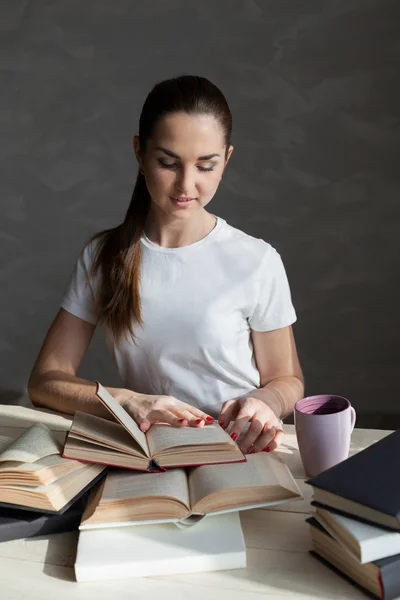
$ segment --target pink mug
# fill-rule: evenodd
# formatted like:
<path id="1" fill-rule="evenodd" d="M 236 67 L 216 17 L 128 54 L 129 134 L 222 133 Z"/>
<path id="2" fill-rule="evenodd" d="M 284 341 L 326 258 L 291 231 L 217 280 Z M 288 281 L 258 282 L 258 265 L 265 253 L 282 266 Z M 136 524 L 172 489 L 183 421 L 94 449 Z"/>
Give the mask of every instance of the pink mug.
<path id="1" fill-rule="evenodd" d="M 334 395 L 317 395 L 301 399 L 295 404 L 294 413 L 295 429 L 301 458 L 306 474 L 312 477 L 346 459 L 349 454 L 351 435 L 355 425 L 356 414 L 354 409 L 346 398 Z"/>

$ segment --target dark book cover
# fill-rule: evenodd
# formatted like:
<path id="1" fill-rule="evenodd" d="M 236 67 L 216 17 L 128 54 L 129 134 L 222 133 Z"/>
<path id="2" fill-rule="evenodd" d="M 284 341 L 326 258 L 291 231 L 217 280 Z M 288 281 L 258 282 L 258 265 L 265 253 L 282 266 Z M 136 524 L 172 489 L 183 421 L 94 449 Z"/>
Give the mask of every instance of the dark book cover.
<path id="1" fill-rule="evenodd" d="M 306 483 L 336 495 L 369 507 L 388 515 L 393 516 L 400 522 L 400 429 L 329 469 L 306 481 Z"/>
<path id="2" fill-rule="evenodd" d="M 0 503 L 0 515 L 3 514 L 3 509 L 14 509 L 18 511 L 25 512 L 25 511 L 44 514 L 53 515 L 61 515 L 67 511 L 72 505 L 88 491 L 99 481 L 105 476 L 107 469 L 106 469 L 101 472 L 91 481 L 63 507 L 59 511 L 51 510 L 46 510 L 39 508 L 23 506 L 23 505 L 1 502 Z"/>
<path id="3" fill-rule="evenodd" d="M 394 600 L 400 596 L 400 553 L 399 554 L 372 562 L 379 570 L 380 574 L 380 583 L 383 594 L 382 596 L 383 600 Z M 357 587 L 361 589 L 361 586 L 347 575 L 316 552 L 310 551 L 313 555 L 326 564 L 333 570 Z M 332 539 L 332 537 L 315 518 L 311 517 L 305 520 L 313 527 L 319 530 Z M 368 589 L 362 588 L 368 594 L 375 597 Z M 360 564 L 360 570 L 364 566 Z M 334 542 L 340 546 L 339 542 Z"/>
<path id="4" fill-rule="evenodd" d="M 28 538 L 69 531 L 77 530 L 80 524 L 81 518 L 86 506 L 87 494 L 77 501 L 67 510 L 61 514 L 41 514 L 38 512 L 24 511 L 13 508 L 0 508 L 0 542 L 4 542 L 14 540 Z"/>

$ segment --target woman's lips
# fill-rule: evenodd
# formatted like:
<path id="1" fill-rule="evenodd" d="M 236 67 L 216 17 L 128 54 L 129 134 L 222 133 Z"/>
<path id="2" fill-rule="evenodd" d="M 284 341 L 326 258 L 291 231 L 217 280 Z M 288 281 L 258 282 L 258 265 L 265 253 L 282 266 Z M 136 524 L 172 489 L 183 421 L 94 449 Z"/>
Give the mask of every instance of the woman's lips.
<path id="1" fill-rule="evenodd" d="M 195 199 L 193 198 L 188 198 L 170 197 L 170 199 L 176 203 L 176 204 L 184 206 L 187 205 L 191 204 Z"/>

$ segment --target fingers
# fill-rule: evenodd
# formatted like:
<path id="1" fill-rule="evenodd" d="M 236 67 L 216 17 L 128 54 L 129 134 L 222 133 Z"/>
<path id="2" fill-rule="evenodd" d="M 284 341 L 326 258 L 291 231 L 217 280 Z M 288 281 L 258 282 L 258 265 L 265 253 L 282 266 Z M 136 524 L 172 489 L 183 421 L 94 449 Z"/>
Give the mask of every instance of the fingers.
<path id="1" fill-rule="evenodd" d="M 230 436 L 235 442 L 239 437 L 247 423 L 252 420 L 254 414 L 254 410 L 249 406 L 244 405 L 238 412 L 230 430 Z M 242 440 L 240 443 L 240 448 L 242 445 Z M 254 427 L 257 428 L 256 424 Z M 245 438 L 247 436 L 247 432 L 246 434 Z"/>
<path id="2" fill-rule="evenodd" d="M 270 452 L 274 450 L 283 442 L 284 438 L 284 434 L 283 430 L 274 425 L 270 422 L 266 422 L 264 426 L 262 434 L 259 437 L 254 443 L 251 453 L 261 451 Z"/>
<path id="3" fill-rule="evenodd" d="M 160 422 L 166 423 L 175 427 L 189 426 L 198 427 L 202 427 L 207 424 L 211 424 L 214 420 L 211 416 L 201 410 L 196 408 L 173 397 L 163 397 L 148 410 L 137 410 L 138 414 L 135 419 L 139 424 L 142 431 L 146 431 L 153 423 Z"/>
<path id="4" fill-rule="evenodd" d="M 218 422 L 222 428 L 226 429 L 229 425 L 231 421 L 236 417 L 240 409 L 240 405 L 235 398 L 224 403 L 221 409 L 220 413 L 218 417 Z"/>
<path id="5" fill-rule="evenodd" d="M 141 431 L 145 432 L 151 427 L 151 423 L 147 417 L 145 411 L 137 410 L 133 406 L 128 404 L 125 409 L 128 413 L 135 421 L 139 427 Z"/>
<path id="6" fill-rule="evenodd" d="M 207 424 L 211 424 L 214 420 L 213 417 L 202 411 L 198 409 L 180 401 L 176 401 L 170 409 L 175 414 L 187 420 L 189 426 L 197 427 L 201 427 Z"/>
<path id="7" fill-rule="evenodd" d="M 149 411 L 145 418 L 151 425 L 158 422 L 166 423 L 174 427 L 188 426 L 188 420 L 176 414 L 172 411 L 168 409 L 155 409 Z"/>
<path id="8" fill-rule="evenodd" d="M 200 426 L 200 427 L 204 426 L 205 422 L 205 418 L 197 418 L 197 416 L 193 415 L 190 411 L 182 409 L 171 409 L 172 412 L 177 416 L 186 420 L 187 421 L 186 425 L 194 427 Z"/>
<path id="9" fill-rule="evenodd" d="M 241 451 L 245 454 L 249 452 L 252 446 L 263 432 L 263 423 L 257 418 L 253 418 L 249 427 L 246 433 L 240 441 L 239 447 Z"/>
<path id="10" fill-rule="evenodd" d="M 148 419 L 143 418 L 138 420 L 138 424 L 141 431 L 145 432 L 150 428 L 151 424 L 148 420 Z"/>
<path id="11" fill-rule="evenodd" d="M 214 420 L 212 416 L 199 409 L 194 407 L 171 396 L 146 396 L 140 397 L 140 402 L 131 401 L 125 408 L 138 424 L 142 431 L 147 431 L 152 424 L 158 422 L 163 422 L 175 427 L 187 426 L 200 427 L 213 423 Z"/>
<path id="12" fill-rule="evenodd" d="M 276 449 L 283 443 L 284 439 L 284 432 L 280 429 L 276 429 L 276 434 L 272 441 L 270 443 L 267 448 L 269 447 L 269 450 L 266 449 L 266 451 L 272 451 Z"/>

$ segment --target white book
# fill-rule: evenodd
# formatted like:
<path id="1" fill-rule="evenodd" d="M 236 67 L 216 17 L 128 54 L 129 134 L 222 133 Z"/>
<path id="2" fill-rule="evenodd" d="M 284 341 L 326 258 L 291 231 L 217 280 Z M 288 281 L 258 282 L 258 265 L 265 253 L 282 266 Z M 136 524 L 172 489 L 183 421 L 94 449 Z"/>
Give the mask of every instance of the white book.
<path id="1" fill-rule="evenodd" d="M 392 531 L 331 512 L 325 509 L 318 507 L 316 510 L 315 518 L 333 538 L 341 544 L 354 556 L 359 560 L 361 564 L 367 563 L 382 559 L 400 553 L 400 532 Z"/>
<path id="2" fill-rule="evenodd" d="M 120 579 L 172 574 L 236 569 L 246 567 L 246 552 L 244 539 L 238 512 L 215 516 L 208 516 L 194 527 L 180 528 L 171 523 L 127 527 L 108 529 L 86 530 L 79 533 L 75 570 L 76 581 L 83 582 Z"/>

